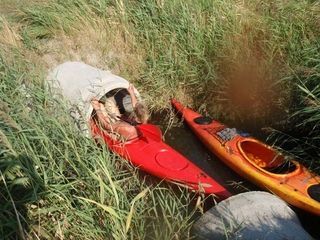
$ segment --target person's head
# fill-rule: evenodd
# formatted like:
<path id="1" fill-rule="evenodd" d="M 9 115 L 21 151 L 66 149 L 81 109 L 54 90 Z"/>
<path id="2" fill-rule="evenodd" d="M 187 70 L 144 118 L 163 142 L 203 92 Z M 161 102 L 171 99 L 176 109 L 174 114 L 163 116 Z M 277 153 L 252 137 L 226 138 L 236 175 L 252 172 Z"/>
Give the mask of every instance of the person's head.
<path id="1" fill-rule="evenodd" d="M 136 117 L 136 121 L 142 123 L 147 123 L 149 116 L 147 108 L 145 105 L 139 102 L 135 105 L 134 112 Z"/>

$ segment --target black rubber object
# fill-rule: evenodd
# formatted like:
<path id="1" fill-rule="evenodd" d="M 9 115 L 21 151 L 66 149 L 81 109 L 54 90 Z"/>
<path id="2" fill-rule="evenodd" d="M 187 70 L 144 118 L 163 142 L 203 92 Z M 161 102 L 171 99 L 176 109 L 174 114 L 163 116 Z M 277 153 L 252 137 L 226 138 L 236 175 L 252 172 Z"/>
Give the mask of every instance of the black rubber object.
<path id="1" fill-rule="evenodd" d="M 311 186 L 308 188 L 308 193 L 311 198 L 319 202 L 320 202 L 320 184 L 316 184 Z"/>
<path id="2" fill-rule="evenodd" d="M 194 122 L 200 125 L 206 125 L 212 123 L 213 120 L 209 117 L 205 117 L 201 116 L 203 117 L 198 117 L 194 119 Z"/>

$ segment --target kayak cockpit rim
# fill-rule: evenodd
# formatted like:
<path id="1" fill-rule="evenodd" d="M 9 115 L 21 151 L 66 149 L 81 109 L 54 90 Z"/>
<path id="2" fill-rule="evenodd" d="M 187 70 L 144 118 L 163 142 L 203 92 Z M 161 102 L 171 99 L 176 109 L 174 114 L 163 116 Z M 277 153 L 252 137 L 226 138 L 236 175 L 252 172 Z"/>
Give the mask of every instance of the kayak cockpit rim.
<path id="1" fill-rule="evenodd" d="M 287 160 L 282 154 L 278 152 L 274 149 L 266 145 L 261 142 L 254 139 L 246 139 L 238 141 L 237 145 L 240 152 L 243 157 L 250 163 L 255 167 L 259 169 L 269 175 L 276 177 L 282 177 L 287 176 L 285 177 L 293 176 L 301 172 L 301 165 L 297 161 L 291 160 Z"/>

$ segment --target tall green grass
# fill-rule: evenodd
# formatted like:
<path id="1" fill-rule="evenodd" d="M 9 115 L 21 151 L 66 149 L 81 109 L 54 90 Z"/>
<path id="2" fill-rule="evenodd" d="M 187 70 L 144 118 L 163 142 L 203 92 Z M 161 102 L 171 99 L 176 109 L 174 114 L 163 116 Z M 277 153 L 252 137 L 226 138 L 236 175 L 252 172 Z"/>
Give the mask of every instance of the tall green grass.
<path id="1" fill-rule="evenodd" d="M 315 171 L 319 173 L 319 159 L 318 161 L 320 143 L 318 138 L 319 130 L 319 126 L 318 121 L 320 112 L 317 103 L 320 97 L 318 87 L 320 66 L 318 61 L 320 50 L 320 33 L 319 29 L 320 19 L 319 15 L 320 5 L 318 2 L 313 2 L 303 1 L 297 2 L 293 1 L 286 4 L 279 3 L 274 5 L 273 15 L 278 21 L 274 22 L 269 16 L 268 23 L 270 26 L 273 41 L 284 39 L 280 43 L 276 51 L 282 56 L 283 65 L 286 69 L 279 79 L 279 82 L 286 87 L 287 97 L 287 102 L 286 107 L 282 110 L 287 113 L 280 124 L 274 124 L 269 140 L 279 146 Z"/>
<path id="2" fill-rule="evenodd" d="M 99 149 L 92 140 L 81 135 L 68 115 L 64 102 L 53 98 L 47 91 L 41 74 L 28 63 L 24 62 L 18 52 L 14 57 L 1 52 L 0 57 L 1 80 L 0 95 L 1 106 L 0 119 L 1 128 L 0 135 L 0 174 L 1 208 L 0 219 L 1 223 L 0 234 L 4 239 L 15 239 L 15 237 L 35 239 L 172 239 L 189 237 L 189 220 L 193 211 L 185 205 L 190 199 L 188 194 L 176 192 L 163 186 L 157 186 L 158 180 L 147 184 L 142 176 L 126 162 L 112 154 L 104 147 Z"/>
<path id="3" fill-rule="evenodd" d="M 208 113 L 234 126 L 259 134 L 262 127 L 272 127 L 272 133 L 269 141 L 282 147 L 319 172 L 319 96 L 320 6 L 317 1 L 235 1 L 227 0 L 173 1 L 75 0 L 62 1 L 58 0 L 43 1 L 39 0 L 18 8 L 1 19 L 0 34 L 0 63 L 1 185 L 1 234 L 8 238 L 17 235 L 33 238 L 67 238 L 102 239 L 109 238 L 126 239 L 184 239 L 189 237 L 190 213 L 184 203 L 190 200 L 189 194 L 175 194 L 169 189 L 151 186 L 143 182 L 134 169 L 109 153 L 107 149 L 100 149 L 90 140 L 80 135 L 67 115 L 64 103 L 52 98 L 44 83 L 46 67 L 54 62 L 58 63 L 67 60 L 82 60 L 113 71 L 135 83 L 141 91 L 152 109 L 157 110 L 169 107 L 169 98 L 175 97 L 203 112 Z M 13 10 L 14 3 L 6 1 Z"/>
<path id="4" fill-rule="evenodd" d="M 320 137 L 319 139 L 320 127 L 319 123 L 320 117 L 320 113 L 319 109 L 320 97 L 319 83 L 320 71 L 319 57 L 320 49 L 320 42 L 318 39 L 318 42 L 301 51 L 301 58 L 299 66 L 293 69 L 292 70 L 292 75 L 285 80 L 294 82 L 294 86 L 292 88 L 292 101 L 290 114 L 285 126 L 278 126 L 278 128 L 272 129 L 271 135 L 269 137 L 271 141 L 282 147 L 291 154 L 309 166 L 315 171 L 319 173 L 319 161 L 318 157 L 320 153 Z"/>
<path id="5" fill-rule="evenodd" d="M 25 26 L 23 31 L 24 40 L 28 43 L 42 42 L 43 38 L 47 39 L 54 38 L 62 34 L 72 35 L 84 26 L 96 29 L 91 35 L 106 33 L 97 39 L 102 44 L 95 46 L 107 55 L 114 55 L 115 50 L 123 53 L 125 58 L 132 54 L 132 60 L 120 66 L 119 74 L 137 83 L 146 94 L 151 107 L 155 109 L 160 109 L 168 106 L 168 99 L 173 96 L 186 100 L 197 108 L 205 109 L 227 120 L 251 124 L 256 122 L 257 128 L 285 118 L 284 110 L 290 105 L 290 93 L 295 81 L 280 81 L 292 75 L 291 69 L 299 67 L 301 60 L 301 53 L 304 48 L 313 47 L 319 36 L 318 26 L 319 20 L 318 13 L 320 4 L 307 1 L 280 1 L 276 3 L 267 3 L 260 1 L 212 1 L 202 0 L 197 2 L 176 0 L 172 1 L 83 1 L 53 1 L 43 6 L 27 8 L 23 12 L 21 18 Z M 105 60 L 106 67 L 111 67 L 124 59 L 116 57 Z M 104 48 L 104 42 L 113 42 L 110 46 Z M 130 50 L 123 50 L 126 46 Z"/>

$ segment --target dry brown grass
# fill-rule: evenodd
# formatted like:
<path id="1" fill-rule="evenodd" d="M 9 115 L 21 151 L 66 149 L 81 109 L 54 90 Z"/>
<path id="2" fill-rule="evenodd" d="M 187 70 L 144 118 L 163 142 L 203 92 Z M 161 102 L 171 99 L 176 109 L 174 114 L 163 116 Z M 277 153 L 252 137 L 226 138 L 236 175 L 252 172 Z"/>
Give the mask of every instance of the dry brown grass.
<path id="1" fill-rule="evenodd" d="M 50 1 L 51 0 L 0 0 L 0 15 L 1 15 L 7 16 L 14 15 L 19 8 L 29 6 L 36 4 L 44 4 Z"/>
<path id="2" fill-rule="evenodd" d="M 8 22 L 5 17 L 1 17 L 1 14 L 0 17 L 0 44 L 12 46 L 10 47 L 20 47 L 21 45 L 21 41 L 22 39 L 19 33 L 19 25 L 13 25 Z"/>
<path id="3" fill-rule="evenodd" d="M 125 14 L 125 10 L 123 1 L 117 1 L 117 12 L 113 7 L 108 8 L 109 19 L 95 17 L 94 20 L 85 17 L 77 16 L 78 20 L 67 33 L 61 29 L 53 30 L 53 37 L 37 41 L 35 49 L 29 49 L 23 48 L 21 35 L 22 30 L 21 25 L 16 22 L 12 24 L 3 16 L 13 14 L 21 15 L 21 6 L 28 6 L 50 2 L 47 0 L 24 0 L 20 1 L 16 0 L 1 0 L 0 21 L 0 42 L 5 48 L 12 47 L 19 48 L 24 52 L 25 56 L 29 61 L 33 62 L 41 68 L 50 69 L 63 62 L 68 61 L 82 61 L 96 67 L 108 70 L 127 78 L 133 82 L 139 78 L 144 67 L 145 49 L 141 48 L 137 43 L 134 34 L 130 32 L 125 24 L 121 23 L 121 19 L 117 14 L 121 13 Z"/>
<path id="4" fill-rule="evenodd" d="M 116 22 L 115 21 L 112 25 L 101 20 L 94 23 L 84 22 L 81 25 L 75 26 L 73 30 L 67 35 L 62 32 L 55 35 L 53 39 L 48 40 L 39 46 L 41 57 L 46 67 L 50 68 L 65 61 L 81 61 L 99 68 L 111 70 L 113 73 L 121 75 L 133 81 L 138 78 L 144 66 L 144 50 L 137 47 L 134 36 Z"/>

